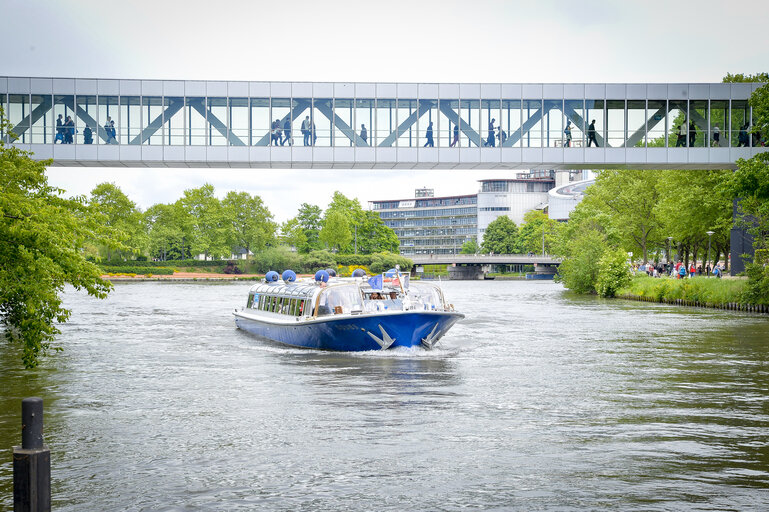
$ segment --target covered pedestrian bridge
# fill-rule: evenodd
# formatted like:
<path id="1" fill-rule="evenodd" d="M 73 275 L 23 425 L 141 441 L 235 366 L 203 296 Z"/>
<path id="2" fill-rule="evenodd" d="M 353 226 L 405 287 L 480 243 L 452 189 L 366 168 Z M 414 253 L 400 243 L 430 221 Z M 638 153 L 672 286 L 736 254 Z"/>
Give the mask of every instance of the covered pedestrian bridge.
<path id="1" fill-rule="evenodd" d="M 747 99 L 760 84 L 553 84 L 351 83 L 183 81 L 17 77 L 0 77 L 0 103 L 12 125 L 12 134 L 0 133 L 5 141 L 34 152 L 36 158 L 53 160 L 57 166 L 347 168 L 460 169 L 583 169 L 588 168 L 711 169 L 734 168 L 736 160 L 764 151 L 759 138 L 748 134 L 753 115 Z"/>

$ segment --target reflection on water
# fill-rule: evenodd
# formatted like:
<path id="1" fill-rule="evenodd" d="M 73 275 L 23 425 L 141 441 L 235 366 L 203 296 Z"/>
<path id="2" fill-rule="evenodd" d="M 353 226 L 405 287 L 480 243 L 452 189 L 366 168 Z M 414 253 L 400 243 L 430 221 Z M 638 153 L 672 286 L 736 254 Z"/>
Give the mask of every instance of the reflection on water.
<path id="1" fill-rule="evenodd" d="M 443 338 L 437 350 L 399 349 L 394 351 L 346 354 L 286 348 L 236 331 L 230 312 L 244 301 L 248 284 L 120 283 L 108 301 L 94 301 L 71 291 L 66 300 L 75 312 L 59 338 L 65 350 L 34 371 L 19 370 L 17 350 L 0 344 L 0 450 L 19 443 L 20 398 L 42 395 L 46 406 L 46 440 L 52 450 L 56 510 L 394 510 L 525 509 L 764 510 L 769 489 L 769 370 L 767 351 L 769 320 L 746 314 L 573 296 L 554 283 L 494 282 L 445 282 L 446 296 L 468 316 Z M 11 460 L 0 460 L 0 510 L 11 507 Z"/>

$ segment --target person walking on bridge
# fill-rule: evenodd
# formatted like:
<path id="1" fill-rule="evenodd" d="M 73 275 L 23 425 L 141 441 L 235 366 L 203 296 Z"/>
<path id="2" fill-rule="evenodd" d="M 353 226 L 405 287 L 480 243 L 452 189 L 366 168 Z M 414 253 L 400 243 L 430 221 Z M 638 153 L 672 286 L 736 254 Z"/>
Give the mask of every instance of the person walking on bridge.
<path id="1" fill-rule="evenodd" d="M 310 119 L 308 114 L 302 122 L 301 127 L 301 132 L 303 136 L 303 145 L 306 146 L 311 145 L 309 144 L 310 138 Z"/>
<path id="2" fill-rule="evenodd" d="M 593 119 L 588 127 L 588 147 L 590 147 L 591 143 L 595 143 L 595 147 L 600 147 L 599 146 L 596 139 L 596 135 L 595 120 L 594 121 Z"/>
<path id="3" fill-rule="evenodd" d="M 676 147 L 685 146 L 686 140 L 686 133 L 685 124 L 683 121 L 678 127 L 676 131 L 677 135 Z"/>
<path id="4" fill-rule="evenodd" d="M 453 147 L 458 143 L 459 139 L 459 125 L 455 123 L 453 130 L 453 139 L 449 146 Z"/>
<path id="5" fill-rule="evenodd" d="M 691 122 L 690 120 L 689 127 L 689 147 L 694 147 L 696 138 L 696 129 L 695 125 L 692 120 Z"/>
<path id="6" fill-rule="evenodd" d="M 483 146 L 491 147 L 495 147 L 495 137 L 496 129 L 494 125 L 495 119 L 496 118 L 492 118 L 488 125 L 488 134 L 486 142 Z"/>
<path id="7" fill-rule="evenodd" d="M 434 122 L 430 121 L 425 133 L 426 143 L 422 146 L 425 147 L 434 147 L 433 130 L 433 123 Z"/>
<path id="8" fill-rule="evenodd" d="M 361 124 L 360 138 L 361 138 L 363 142 L 367 145 L 367 130 L 365 126 L 365 124 Z"/>

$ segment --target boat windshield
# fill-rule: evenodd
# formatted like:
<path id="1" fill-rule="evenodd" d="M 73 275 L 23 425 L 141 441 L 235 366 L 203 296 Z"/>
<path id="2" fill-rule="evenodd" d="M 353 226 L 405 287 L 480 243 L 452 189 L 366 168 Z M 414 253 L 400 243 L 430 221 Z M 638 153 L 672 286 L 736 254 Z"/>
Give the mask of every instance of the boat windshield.
<path id="1" fill-rule="evenodd" d="M 420 304 L 424 307 L 417 309 L 436 310 L 443 310 L 444 308 L 442 297 L 439 289 L 434 285 L 426 283 L 411 283 L 410 288 L 408 293 L 410 298 L 418 305 Z"/>
<path id="2" fill-rule="evenodd" d="M 363 309 L 362 297 L 358 284 L 349 284 L 351 285 L 334 286 L 324 289 L 319 298 L 318 315 L 331 314 L 348 314 L 355 310 L 359 311 Z"/>

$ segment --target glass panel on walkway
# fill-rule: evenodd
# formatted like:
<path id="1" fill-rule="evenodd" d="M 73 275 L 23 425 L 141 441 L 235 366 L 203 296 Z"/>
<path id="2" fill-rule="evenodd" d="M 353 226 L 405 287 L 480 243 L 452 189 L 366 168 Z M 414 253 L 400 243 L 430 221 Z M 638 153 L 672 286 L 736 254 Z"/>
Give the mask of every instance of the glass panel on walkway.
<path id="1" fill-rule="evenodd" d="M 207 110 L 206 114 L 207 122 L 207 138 L 208 145 L 212 145 L 216 146 L 227 145 L 228 129 L 227 106 L 226 98 L 222 97 L 215 97 L 211 98 L 207 98 Z"/>
<path id="2" fill-rule="evenodd" d="M 687 104 L 687 100 L 670 100 L 669 105 L 670 111 L 668 117 L 668 126 L 667 130 L 668 138 L 668 147 L 686 147 L 688 142 L 688 127 Z"/>
<path id="3" fill-rule="evenodd" d="M 648 100 L 647 105 L 647 113 L 648 119 L 647 124 L 646 147 L 666 147 L 665 131 L 667 120 L 667 100 Z"/>
<path id="4" fill-rule="evenodd" d="M 257 146 L 265 146 L 270 144 L 270 135 L 271 123 L 269 98 L 250 98 L 251 112 L 251 144 Z"/>
<path id="5" fill-rule="evenodd" d="M 350 147 L 354 145 L 354 136 L 351 130 L 354 125 L 353 117 L 354 99 L 344 98 L 334 100 L 334 145 L 340 147 Z"/>
<path id="6" fill-rule="evenodd" d="M 206 123 L 204 103 L 205 98 L 199 97 L 187 97 L 185 104 L 185 111 L 187 126 L 187 145 L 196 146 L 206 144 Z"/>
<path id="7" fill-rule="evenodd" d="M 397 126 L 402 129 L 397 141 L 397 147 L 416 147 L 418 137 L 417 130 L 417 100 L 413 99 L 398 99 L 397 106 Z"/>
<path id="8" fill-rule="evenodd" d="M 229 126 L 232 136 L 230 141 L 230 145 L 250 145 L 249 136 L 249 107 L 248 98 L 228 98 L 229 109 L 228 116 L 230 120 Z"/>
<path id="9" fill-rule="evenodd" d="M 78 132 L 78 136 L 76 142 L 88 145 L 99 143 L 98 130 L 98 112 L 97 97 L 90 95 L 80 95 L 76 97 L 77 109 L 76 128 Z"/>
<path id="10" fill-rule="evenodd" d="M 121 144 L 139 144 L 140 139 L 139 136 L 142 126 L 142 114 L 141 110 L 140 97 L 136 96 L 121 96 L 120 111 L 120 123 L 118 129 L 119 139 Z"/>
<path id="11" fill-rule="evenodd" d="M 185 144 L 185 129 L 186 125 L 185 120 L 184 98 L 180 97 L 164 97 L 163 102 L 165 111 L 164 116 L 164 140 L 166 145 L 179 146 Z"/>
<path id="12" fill-rule="evenodd" d="M 709 125 L 708 100 L 691 100 L 689 106 L 690 119 L 689 134 L 689 143 L 690 147 L 705 147 L 707 139 L 709 141 Z"/>
<path id="13" fill-rule="evenodd" d="M 730 135 L 729 139 L 732 147 L 749 147 L 751 138 L 749 131 L 750 114 L 747 100 L 732 100 L 731 103 Z"/>
<path id="14" fill-rule="evenodd" d="M 29 142 L 29 134 L 27 133 L 29 129 L 29 121 L 28 117 L 30 109 L 29 100 L 29 96 L 25 94 L 21 95 L 17 94 L 10 94 L 8 109 L 6 114 L 11 126 L 11 130 L 15 136 L 14 141 L 24 143 Z"/>
<path id="15" fill-rule="evenodd" d="M 331 146 L 333 141 L 332 136 L 332 114 L 333 110 L 332 105 L 334 101 L 330 98 L 314 98 L 313 107 L 311 117 L 312 127 L 311 144 L 315 146 L 327 147 Z"/>
<path id="16" fill-rule="evenodd" d="M 395 142 L 394 136 L 390 137 L 390 133 L 394 133 L 396 126 L 396 99 L 378 99 L 376 105 L 376 116 L 375 145 L 381 145 L 385 147 L 395 147 Z"/>
<path id="17" fill-rule="evenodd" d="M 728 138 L 729 129 L 728 125 L 729 117 L 728 113 L 729 109 L 729 100 L 711 100 L 710 105 L 710 129 L 711 133 L 710 138 L 710 143 L 712 147 L 728 147 L 729 143 L 729 136 Z"/>
<path id="18" fill-rule="evenodd" d="M 625 99 L 621 100 L 607 100 L 606 105 L 606 129 L 607 147 L 621 147 L 624 145 L 626 138 L 625 132 L 626 128 L 625 109 Z"/>
<path id="19" fill-rule="evenodd" d="M 101 143 L 117 144 L 117 128 L 119 116 L 119 96 L 98 96 L 98 120 L 105 131 L 99 137 Z M 58 118 L 58 112 L 55 112 Z"/>
<path id="20" fill-rule="evenodd" d="M 570 122 L 571 142 L 569 147 L 584 147 L 586 142 L 584 131 L 586 126 L 583 100 L 564 100 L 564 111 L 567 122 Z"/>
<path id="21" fill-rule="evenodd" d="M 33 95 L 31 97 L 31 118 L 30 143 L 52 143 L 56 134 L 52 107 L 52 95 Z"/>
<path id="22" fill-rule="evenodd" d="M 482 146 L 487 147 L 497 147 L 499 140 L 499 127 L 501 124 L 501 111 L 500 100 L 481 100 L 481 126 L 484 128 L 481 134 L 482 140 Z"/>
<path id="23" fill-rule="evenodd" d="M 522 102 L 522 123 L 523 130 L 522 147 L 541 147 L 542 143 L 542 124 L 543 113 L 541 100 L 524 99 Z"/>
<path id="24" fill-rule="evenodd" d="M 516 147 L 520 147 L 521 143 L 520 129 L 521 125 L 521 101 L 517 99 L 503 99 L 501 102 L 500 125 L 504 134 L 505 142 L 501 145 Z"/>
<path id="25" fill-rule="evenodd" d="M 438 99 L 421 99 L 419 102 L 419 111 L 423 113 L 418 121 L 418 128 L 420 136 L 419 142 L 422 147 L 436 147 L 438 144 L 438 130 L 439 126 L 438 119 Z"/>
<path id="26" fill-rule="evenodd" d="M 75 124 L 74 95 L 54 95 L 54 112 L 56 128 L 57 129 L 56 142 L 66 144 L 74 143 L 75 133 L 74 122 Z M 58 124 L 61 119 L 61 126 Z"/>
<path id="27" fill-rule="evenodd" d="M 585 121 L 586 125 L 585 132 L 587 136 L 587 146 L 592 147 L 596 146 L 603 147 L 605 144 L 605 100 L 585 100 Z"/>
<path id="28" fill-rule="evenodd" d="M 439 102 L 439 109 L 440 113 L 438 125 L 439 125 L 439 138 L 438 145 L 442 147 L 459 147 L 461 143 L 460 138 L 460 132 L 458 122 L 458 116 L 457 112 L 459 108 L 459 100 L 451 100 L 441 99 Z"/>
<path id="29" fill-rule="evenodd" d="M 562 147 L 565 141 L 563 111 L 563 107 L 562 100 L 551 99 L 553 100 L 544 100 L 544 111 L 543 134 L 544 136 L 543 147 Z"/>
<path id="30" fill-rule="evenodd" d="M 626 139 L 622 145 L 626 147 L 644 147 L 646 138 L 647 121 L 646 100 L 627 100 L 627 122 Z"/>
<path id="31" fill-rule="evenodd" d="M 310 136 L 310 119 L 309 121 L 310 107 L 312 102 L 311 98 L 293 98 L 291 104 L 291 111 L 292 115 L 291 126 L 291 145 L 304 145 L 309 146 Z"/>
<path id="32" fill-rule="evenodd" d="M 373 145 L 374 135 L 372 132 L 374 126 L 375 112 L 375 99 L 355 99 L 355 129 L 359 136 L 359 144 L 362 146 L 369 146 Z"/>
<path id="33" fill-rule="evenodd" d="M 460 136 L 464 147 L 479 147 L 481 144 L 480 107 L 480 100 L 474 99 L 460 99 L 460 115 L 462 123 L 461 128 L 465 129 L 460 131 Z"/>
<path id="34" fill-rule="evenodd" d="M 144 121 L 141 128 L 141 133 L 139 137 L 139 143 L 147 145 L 162 145 L 163 141 L 163 104 L 162 97 L 148 96 L 142 97 L 142 114 Z"/>

